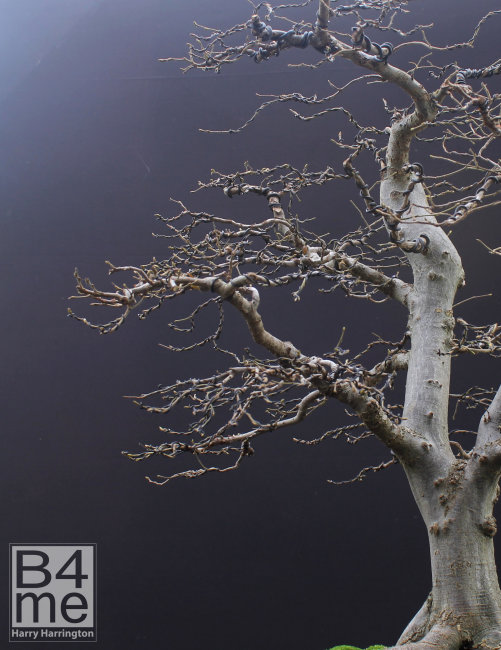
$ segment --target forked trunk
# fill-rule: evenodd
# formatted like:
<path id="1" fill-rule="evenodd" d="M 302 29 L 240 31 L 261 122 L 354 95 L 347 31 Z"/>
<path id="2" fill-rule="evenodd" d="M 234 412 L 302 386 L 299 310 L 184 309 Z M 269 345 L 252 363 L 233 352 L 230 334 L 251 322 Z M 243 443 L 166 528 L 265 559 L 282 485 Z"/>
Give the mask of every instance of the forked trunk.
<path id="1" fill-rule="evenodd" d="M 492 515 L 492 507 L 497 495 L 497 471 L 488 472 L 491 478 L 486 481 L 486 461 L 482 456 L 472 455 L 470 459 L 455 461 L 446 476 L 436 478 L 424 492 L 413 491 L 428 528 L 432 573 L 432 591 L 421 609 L 399 639 L 397 646 L 412 648 L 417 650 L 475 648 L 495 649 L 501 647 L 501 592 L 499 587 L 495 562 L 493 538 L 496 532 L 496 522 Z M 412 468 L 408 473 L 412 485 L 415 481 Z"/>
<path id="2" fill-rule="evenodd" d="M 501 649 L 501 596 L 494 557 L 493 537 L 497 526 L 492 515 L 493 504 L 497 496 L 501 453 L 499 438 L 501 415 L 501 388 L 494 400 L 492 414 L 487 411 L 481 423 L 475 447 L 468 453 L 460 449 L 460 458 L 454 456 L 449 439 L 448 418 L 452 340 L 454 322 L 452 310 L 456 291 L 463 278 L 461 260 L 451 241 L 437 225 L 421 183 L 414 183 L 407 210 L 398 212 L 412 180 L 405 167 L 408 159 L 396 126 L 389 146 L 390 158 L 399 164 L 387 170 L 381 189 L 381 203 L 402 215 L 400 226 L 406 241 L 425 236 L 430 242 L 424 254 L 411 252 L 407 255 L 413 270 L 414 285 L 408 300 L 409 317 L 408 330 L 411 341 L 402 424 L 410 437 L 419 442 L 407 456 L 400 458 L 429 534 L 432 574 L 432 590 L 424 605 L 405 630 L 395 647 L 411 650 L 457 650 L 469 648 Z"/>

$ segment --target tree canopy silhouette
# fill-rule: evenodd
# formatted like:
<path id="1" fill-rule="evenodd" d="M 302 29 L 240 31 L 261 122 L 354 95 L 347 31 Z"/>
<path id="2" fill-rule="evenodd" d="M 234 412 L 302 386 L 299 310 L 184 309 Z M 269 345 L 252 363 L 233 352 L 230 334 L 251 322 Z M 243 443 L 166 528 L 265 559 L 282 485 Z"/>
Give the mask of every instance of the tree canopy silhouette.
<path id="1" fill-rule="evenodd" d="M 168 256 L 137 266 L 109 266 L 110 275 L 129 278 L 105 291 L 76 272 L 77 294 L 94 305 L 118 310 L 118 316 L 99 325 L 70 311 L 70 315 L 102 333 L 113 333 L 135 309 L 141 319 L 190 293 L 200 292 L 200 302 L 190 314 L 169 324 L 174 331 L 194 334 L 196 322 L 206 310 L 216 309 L 214 333 L 175 350 L 182 352 L 212 346 L 220 352 L 225 367 L 206 377 L 181 379 L 135 398 L 144 410 L 167 415 L 178 406 L 187 406 L 192 417 L 184 429 L 162 428 L 167 440 L 126 456 L 137 462 L 156 456 L 189 460 L 189 466 L 148 480 L 161 485 L 177 477 L 191 478 L 235 470 L 252 455 L 257 437 L 304 421 L 319 408 L 336 399 L 351 410 L 357 422 L 339 425 L 301 443 L 311 445 L 342 436 L 352 443 L 374 435 L 392 452 L 389 460 L 363 469 L 352 481 L 396 463 L 403 467 L 429 534 L 433 586 L 425 603 L 404 631 L 395 646 L 418 650 L 501 647 L 501 598 L 494 558 L 496 524 L 493 513 L 501 470 L 501 390 L 472 386 L 465 393 L 450 395 L 451 359 L 463 354 L 501 356 L 501 326 L 496 323 L 471 323 L 454 312 L 456 291 L 465 283 L 460 254 L 448 235 L 482 208 L 499 205 L 500 181 L 501 96 L 488 85 L 501 73 L 501 60 L 487 60 L 478 70 L 461 66 L 452 59 L 457 50 L 476 47 L 483 24 L 490 18 L 499 19 L 500 9 L 489 12 L 473 28 L 470 40 L 446 45 L 433 45 L 427 24 L 401 29 L 398 21 L 418 2 L 409 0 L 356 0 L 343 4 L 320 0 L 315 15 L 312 0 L 287 4 L 257 3 L 240 24 L 218 30 L 199 25 L 185 56 L 178 59 L 186 72 L 195 69 L 218 73 L 249 58 L 266 67 L 293 48 L 316 50 L 317 61 L 302 66 L 353 64 L 353 78 L 324 97 L 294 93 L 271 95 L 238 127 L 224 132 L 235 134 L 250 126 L 270 105 L 288 103 L 302 106 L 292 114 L 301 122 L 341 115 L 349 132 L 331 139 L 340 154 L 332 164 L 320 169 L 300 168 L 288 163 L 257 169 L 246 163 L 238 172 L 212 172 L 210 179 L 199 183 L 199 190 L 218 189 L 235 202 L 254 194 L 261 198 L 264 214 L 253 221 L 192 210 L 179 200 L 173 216 L 157 216 L 165 228 Z M 304 350 L 268 329 L 260 301 L 264 291 L 291 292 L 299 319 L 310 317 L 302 311 L 301 295 L 313 286 L 370 302 L 395 301 L 408 316 L 399 341 L 368 340 L 355 355 L 346 350 L 338 330 L 328 351 Z M 342 183 L 353 187 L 354 227 L 343 235 L 316 229 L 313 215 L 297 201 L 304 189 Z M 355 105 L 339 103 L 356 84 L 383 101 L 386 123 L 362 124 Z M 222 346 L 226 309 L 238 311 L 250 333 L 238 351 Z M 483 409 L 478 431 L 451 430 L 450 409 L 460 404 Z M 389 86 L 400 89 L 401 105 L 395 106 L 384 96 Z M 405 379 L 405 398 L 402 406 L 394 399 L 394 386 Z M 485 254 L 501 255 L 501 248 L 482 242 Z M 417 61 L 406 60 L 406 51 L 423 50 Z M 425 172 L 439 160 L 439 173 Z M 377 363 L 364 362 L 379 351 Z M 414 160 L 413 147 L 419 147 L 419 161 Z"/>

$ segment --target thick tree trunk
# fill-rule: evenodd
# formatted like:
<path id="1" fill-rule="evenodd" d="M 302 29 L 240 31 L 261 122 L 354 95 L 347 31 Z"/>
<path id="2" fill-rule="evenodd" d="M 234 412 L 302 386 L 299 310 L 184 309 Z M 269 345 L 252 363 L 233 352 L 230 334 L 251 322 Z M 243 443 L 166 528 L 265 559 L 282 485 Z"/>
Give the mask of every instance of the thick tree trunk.
<path id="1" fill-rule="evenodd" d="M 472 456 L 469 460 L 455 460 L 446 476 L 436 478 L 424 494 L 415 494 L 418 503 L 426 499 L 428 511 L 431 503 L 436 519 L 426 517 L 425 521 L 428 527 L 432 573 L 432 590 L 426 602 L 399 639 L 396 647 L 414 648 L 418 650 L 436 649 L 483 648 L 501 648 L 501 596 L 494 557 L 493 537 L 496 531 L 496 524 L 491 512 L 496 495 L 497 471 L 490 472 L 491 480 L 485 480 L 484 463 L 479 456 Z"/>
<path id="2" fill-rule="evenodd" d="M 432 590 L 426 601 L 399 639 L 395 648 L 414 650 L 457 650 L 469 648 L 501 649 L 501 597 L 494 557 L 493 537 L 497 529 L 491 510 L 497 494 L 501 451 L 492 451 L 497 436 L 486 428 L 494 426 L 488 413 L 484 418 L 486 431 L 480 429 L 476 447 L 462 459 L 455 458 L 450 445 L 448 423 L 452 336 L 454 321 L 452 311 L 455 293 L 463 278 L 461 260 L 451 241 L 436 223 L 421 184 L 416 184 L 410 196 L 409 209 L 402 214 L 401 230 L 406 241 L 424 236 L 430 241 L 426 253 L 407 253 L 414 275 L 413 288 L 408 300 L 409 316 L 408 329 L 411 341 L 402 423 L 412 437 L 420 441 L 416 452 L 400 459 L 429 534 L 432 574 Z M 395 128 L 388 149 L 389 163 L 381 188 L 381 203 L 398 213 L 411 179 L 405 166 L 408 162 L 408 145 Z"/>

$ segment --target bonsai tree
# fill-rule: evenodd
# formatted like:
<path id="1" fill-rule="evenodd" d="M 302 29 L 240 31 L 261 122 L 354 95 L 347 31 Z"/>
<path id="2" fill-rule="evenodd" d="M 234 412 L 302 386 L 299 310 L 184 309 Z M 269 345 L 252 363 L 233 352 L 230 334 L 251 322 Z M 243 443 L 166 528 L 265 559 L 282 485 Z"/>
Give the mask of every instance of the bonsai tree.
<path id="1" fill-rule="evenodd" d="M 501 648 L 501 597 L 494 557 L 495 520 L 493 514 L 501 468 L 501 390 L 474 387 L 455 398 L 482 411 L 477 429 L 469 439 L 450 428 L 451 362 L 455 356 L 472 353 L 500 357 L 501 326 L 489 323 L 471 324 L 453 312 L 456 293 L 465 282 L 461 258 L 449 235 L 479 209 L 498 204 L 500 174 L 501 96 L 490 91 L 491 78 L 501 72 L 501 61 L 488 60 L 479 69 L 463 68 L 451 58 L 458 49 L 474 47 L 484 22 L 501 11 L 490 11 L 473 29 L 469 41 L 440 46 L 432 44 L 425 26 L 399 29 L 398 21 L 414 3 L 403 0 L 348 0 L 347 5 L 321 0 L 315 13 L 309 0 L 299 4 L 256 4 L 241 24 L 219 30 L 201 26 L 182 62 L 184 69 L 221 72 L 230 64 L 272 66 L 275 57 L 295 48 L 314 51 L 317 60 L 303 65 L 352 66 L 353 78 L 324 97 L 280 93 L 265 100 L 242 126 L 227 131 L 236 134 L 256 120 L 271 103 L 299 103 L 306 113 L 292 112 L 301 121 L 340 115 L 354 135 L 333 138 L 339 156 L 325 169 L 298 168 L 285 162 L 258 170 L 246 163 L 239 171 L 215 172 L 198 188 L 221 190 L 233 202 L 260 199 L 263 213 L 253 220 L 196 211 L 177 201 L 177 214 L 157 217 L 166 229 L 167 257 L 137 266 L 109 266 L 109 274 L 129 279 L 104 291 L 76 273 L 77 294 L 95 305 L 118 310 L 118 316 L 99 325 L 70 311 L 70 315 L 102 333 L 113 333 L 135 309 L 140 318 L 196 292 L 201 300 L 187 317 L 170 323 L 175 331 L 193 332 L 199 314 L 215 307 L 219 314 L 213 334 L 176 350 L 184 351 L 211 346 L 220 351 L 223 367 L 207 377 L 182 379 L 139 396 L 136 401 L 148 412 L 168 414 L 178 406 L 188 406 L 193 418 L 182 431 L 173 429 L 167 418 L 163 444 L 146 444 L 140 453 L 125 453 L 133 461 L 145 461 L 154 456 L 188 460 L 188 466 L 149 480 L 161 486 L 178 477 L 192 478 L 235 470 L 252 456 L 257 437 L 303 422 L 320 407 L 336 399 L 349 409 L 358 422 L 339 425 L 304 443 L 315 444 L 329 438 L 345 437 L 351 442 L 373 434 L 392 452 L 388 461 L 363 470 L 353 480 L 398 462 L 405 473 L 429 535 L 433 585 L 429 595 L 394 647 L 417 649 Z M 334 327 L 330 350 L 301 349 L 269 329 L 260 303 L 263 293 L 292 294 L 299 319 L 309 317 L 302 310 L 301 294 L 315 285 L 324 292 L 342 290 L 349 298 L 398 303 L 403 317 L 400 341 L 371 340 L 355 356 L 344 349 L 340 327 Z M 313 215 L 296 200 L 306 187 L 343 184 L 352 186 L 355 207 L 334 207 L 353 211 L 353 228 L 343 234 L 313 228 Z M 356 84 L 383 101 L 386 123 L 363 126 L 357 118 L 357 106 L 342 106 L 343 93 Z M 238 350 L 223 348 L 224 315 L 235 310 L 247 325 L 249 335 Z M 423 53 L 416 63 L 405 59 L 408 46 Z M 286 11 L 313 12 L 307 19 L 290 18 Z M 440 173 L 427 176 L 426 169 L 440 159 Z M 478 245 L 487 254 L 500 255 L 500 248 Z M 381 93 L 393 93 L 400 105 L 395 107 Z M 420 161 L 416 163 L 412 150 L 418 145 Z M 394 397 L 403 391 L 403 405 Z M 365 363 L 377 353 L 377 363 Z"/>

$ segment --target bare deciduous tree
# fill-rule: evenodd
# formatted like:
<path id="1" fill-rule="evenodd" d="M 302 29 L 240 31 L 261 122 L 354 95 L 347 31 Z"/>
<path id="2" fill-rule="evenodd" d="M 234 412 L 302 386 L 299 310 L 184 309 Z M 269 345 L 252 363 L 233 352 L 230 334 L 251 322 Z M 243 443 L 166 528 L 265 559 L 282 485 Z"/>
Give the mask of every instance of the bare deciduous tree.
<path id="1" fill-rule="evenodd" d="M 342 401 L 359 419 L 358 423 L 334 428 L 306 444 L 344 436 L 351 440 L 374 434 L 392 453 L 392 460 L 362 470 L 355 480 L 398 461 L 403 467 L 429 534 L 433 588 L 395 646 L 418 650 L 501 647 L 501 597 L 494 558 L 495 521 L 493 513 L 501 470 L 501 391 L 473 388 L 455 398 L 484 410 L 470 445 L 452 438 L 449 424 L 451 359 L 465 353 L 501 356 L 501 325 L 474 325 L 453 314 L 455 294 L 464 281 L 461 257 L 446 232 L 485 206 L 498 204 L 501 167 L 495 151 L 501 132 L 501 96 L 489 89 L 490 78 L 501 73 L 501 59 L 477 69 L 463 68 L 453 62 L 441 64 L 455 50 L 474 47 L 483 23 L 501 11 L 491 11 L 473 28 L 470 40 L 440 47 L 431 43 L 424 25 L 406 31 L 397 27 L 399 17 L 414 3 L 406 0 L 349 0 L 346 5 L 320 0 L 313 22 L 297 21 L 282 13 L 311 10 L 312 0 L 294 4 L 256 4 L 249 19 L 222 31 L 201 26 L 182 62 L 186 67 L 216 72 L 247 57 L 271 66 L 273 57 L 290 48 L 313 48 L 319 54 L 316 66 L 348 61 L 356 72 L 349 83 L 324 97 L 283 94 L 269 97 L 234 134 L 255 120 L 271 104 L 291 102 L 316 110 L 308 115 L 293 112 L 298 119 L 309 120 L 331 113 L 342 113 L 357 133 L 348 143 L 341 134 L 334 141 L 341 153 L 338 162 L 318 172 L 287 165 L 214 174 L 199 189 L 218 188 L 235 201 L 251 193 L 260 195 L 272 213 L 251 223 L 206 212 L 195 212 L 179 202 L 176 216 L 160 218 L 166 228 L 170 256 L 139 266 L 110 266 L 110 274 L 130 275 L 129 283 L 103 291 L 76 273 L 78 297 L 88 298 L 93 304 L 118 309 L 118 317 L 99 326 L 80 316 L 71 315 L 102 333 L 114 332 L 135 308 L 141 319 L 168 302 L 195 290 L 209 295 L 185 320 L 170 323 L 175 330 L 191 332 L 200 313 L 214 305 L 220 315 L 213 334 L 181 350 L 212 345 L 228 359 L 227 368 L 205 378 L 181 380 L 136 398 L 150 412 L 167 414 L 177 405 L 188 405 L 195 419 L 184 431 L 164 429 L 169 441 L 126 455 L 137 462 L 154 456 L 191 458 L 194 467 L 149 480 L 162 485 L 176 477 L 193 477 L 236 469 L 252 454 L 255 437 L 300 422 L 332 399 Z M 291 286 L 300 313 L 301 291 L 317 280 L 326 292 L 341 288 L 347 295 L 372 301 L 395 300 L 409 316 L 400 341 L 389 345 L 378 363 L 364 368 L 362 353 L 350 359 L 338 340 L 327 354 L 309 355 L 269 331 L 260 310 L 260 291 Z M 302 189 L 334 182 L 350 183 L 360 193 L 364 224 L 341 237 L 311 233 L 308 214 L 295 214 L 296 199 Z M 336 103 L 348 86 L 364 83 L 377 93 L 383 82 L 399 88 L 410 105 L 394 109 L 385 101 L 388 123 L 382 128 L 360 125 L 354 110 Z M 238 311 L 267 358 L 221 348 L 219 344 L 226 304 Z M 421 150 L 442 161 L 441 174 L 426 177 L 423 163 L 412 162 L 411 149 L 417 139 Z M 362 156 L 375 162 L 375 180 L 370 186 L 355 166 Z M 405 405 L 392 404 L 392 390 L 397 376 L 405 374 Z M 405 61 L 406 46 L 421 47 L 424 55 L 415 63 Z M 371 40 L 379 32 L 399 40 L 399 45 Z M 489 253 L 499 255 L 501 249 L 484 244 Z M 438 65 L 431 56 L 443 57 Z"/>

